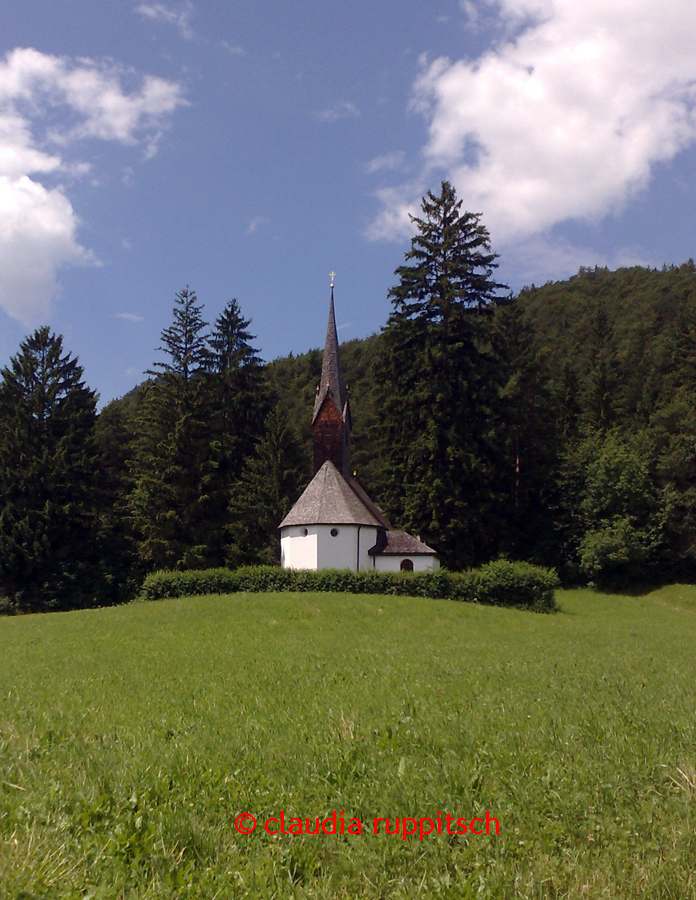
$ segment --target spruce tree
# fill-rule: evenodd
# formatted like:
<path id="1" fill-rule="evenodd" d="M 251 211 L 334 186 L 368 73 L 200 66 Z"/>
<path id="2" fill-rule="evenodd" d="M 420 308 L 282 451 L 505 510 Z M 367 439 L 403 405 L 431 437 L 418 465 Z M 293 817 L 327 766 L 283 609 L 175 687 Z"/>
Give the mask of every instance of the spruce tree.
<path id="1" fill-rule="evenodd" d="M 478 214 L 463 211 L 452 186 L 443 181 L 439 196 L 429 192 L 422 202 L 423 217 L 411 217 L 417 229 L 404 265 L 395 270 L 400 282 L 388 292 L 394 307 L 384 333 L 378 373 L 386 473 L 381 498 L 394 520 L 433 545 L 448 566 L 459 568 L 479 561 L 494 552 L 494 537 L 490 514 L 496 500 L 493 473 L 494 450 L 491 433 L 492 409 L 496 402 L 495 364 L 490 344 L 488 311 L 501 287 L 492 277 L 497 257 L 491 252 L 489 235 Z"/>
<path id="2" fill-rule="evenodd" d="M 209 382 L 211 413 L 221 477 L 228 484 L 239 476 L 246 460 L 253 452 L 263 430 L 261 425 L 269 408 L 269 403 L 262 361 L 251 343 L 256 338 L 248 331 L 251 321 L 244 318 L 238 300 L 232 299 L 215 322 L 209 341 L 210 377 Z"/>
<path id="3" fill-rule="evenodd" d="M 230 512 L 229 508 L 231 487 L 240 477 L 248 460 L 252 457 L 263 433 L 264 423 L 269 407 L 268 393 L 262 362 L 252 344 L 255 338 L 248 329 L 252 321 L 244 318 L 238 300 L 232 299 L 215 321 L 209 340 L 210 362 L 206 382 L 208 423 L 210 431 L 210 458 L 212 465 L 210 492 L 210 551 L 218 566 L 225 562 L 229 536 Z"/>
<path id="4" fill-rule="evenodd" d="M 101 495 L 98 480 L 98 456 L 94 441 L 96 396 L 82 381 L 83 371 L 76 359 L 63 352 L 62 338 L 43 326 L 21 344 L 20 351 L 0 373 L 0 590 L 19 610 L 64 609 L 111 601 L 107 584 L 102 579 L 100 552 L 103 547 L 100 508 Z"/>
<path id="5" fill-rule="evenodd" d="M 138 539 L 138 552 L 146 568 L 200 568 L 216 562 L 210 554 L 212 524 L 210 518 L 210 496 L 214 480 L 214 464 L 210 458 L 206 381 L 205 375 L 210 363 L 210 356 L 204 332 L 206 326 L 195 293 L 187 288 L 175 296 L 172 325 L 162 332 L 160 350 L 166 354 L 165 361 L 157 362 L 140 407 L 138 419 L 138 436 L 132 468 L 134 487 L 130 497 L 129 505 Z"/>

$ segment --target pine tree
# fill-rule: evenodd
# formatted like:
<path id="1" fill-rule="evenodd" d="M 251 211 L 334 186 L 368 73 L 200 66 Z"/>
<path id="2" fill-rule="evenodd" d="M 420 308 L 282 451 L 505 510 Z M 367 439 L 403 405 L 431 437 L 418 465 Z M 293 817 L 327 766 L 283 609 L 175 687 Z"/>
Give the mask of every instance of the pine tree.
<path id="1" fill-rule="evenodd" d="M 75 358 L 63 353 L 62 339 L 43 326 L 21 344 L 20 351 L 0 373 L 0 594 L 5 594 L 16 607 L 25 610 L 70 608 L 111 601 L 107 584 L 102 579 L 100 552 L 103 547 L 98 476 L 98 456 L 94 441 L 96 396 L 82 381 L 83 371 Z"/>
<path id="2" fill-rule="evenodd" d="M 210 365 L 210 355 L 204 333 L 206 326 L 195 293 L 187 288 L 175 297 L 172 325 L 162 332 L 160 350 L 166 354 L 166 361 L 156 363 L 139 411 L 138 422 L 139 437 L 136 443 L 133 471 L 134 487 L 129 502 L 135 528 L 139 536 L 138 549 L 140 557 L 148 568 L 200 568 L 215 562 L 210 553 L 212 524 L 210 517 L 210 494 L 213 487 L 215 465 L 210 459 L 206 380 L 205 375 Z"/>
<path id="3" fill-rule="evenodd" d="M 400 283 L 388 292 L 394 307 L 383 335 L 379 375 L 386 475 L 381 498 L 393 518 L 403 527 L 419 535 L 437 549 L 448 566 L 460 569 L 493 553 L 493 524 L 485 519 L 496 502 L 492 473 L 494 454 L 490 431 L 496 397 L 495 366 L 490 344 L 488 310 L 501 286 L 492 279 L 497 257 L 491 252 L 489 236 L 477 213 L 463 212 L 452 185 L 443 181 L 439 197 L 429 192 L 422 202 L 423 218 L 411 217 L 417 231 L 404 264 L 395 271 Z"/>

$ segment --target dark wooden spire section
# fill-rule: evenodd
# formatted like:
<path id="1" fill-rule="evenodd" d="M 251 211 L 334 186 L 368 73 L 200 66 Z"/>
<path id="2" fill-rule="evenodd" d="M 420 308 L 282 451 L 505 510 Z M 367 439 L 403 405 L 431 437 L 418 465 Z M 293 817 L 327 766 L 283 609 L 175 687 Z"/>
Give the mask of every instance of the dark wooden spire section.
<path id="1" fill-rule="evenodd" d="M 313 440 L 314 474 L 318 472 L 326 460 L 330 460 L 342 474 L 347 481 L 350 477 L 350 413 L 348 395 L 345 385 L 340 361 L 332 284 L 329 316 L 322 368 L 321 380 L 317 390 L 313 413 Z"/>

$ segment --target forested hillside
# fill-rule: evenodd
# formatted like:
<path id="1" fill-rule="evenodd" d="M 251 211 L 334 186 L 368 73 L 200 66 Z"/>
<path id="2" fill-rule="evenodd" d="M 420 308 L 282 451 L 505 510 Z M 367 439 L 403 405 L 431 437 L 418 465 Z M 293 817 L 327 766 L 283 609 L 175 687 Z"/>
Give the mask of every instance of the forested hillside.
<path id="1" fill-rule="evenodd" d="M 556 566 L 566 581 L 627 585 L 696 574 L 696 268 L 693 261 L 661 269 L 582 270 L 569 280 L 526 289 L 512 298 L 492 279 L 496 263 L 479 217 L 464 212 L 446 182 L 440 196 L 427 195 L 411 249 L 390 293 L 394 311 L 380 333 L 341 345 L 342 360 L 353 413 L 353 470 L 394 522 L 434 545 L 449 568 L 464 568 L 501 556 Z M 278 547 L 276 526 L 310 478 L 311 410 L 321 368 L 320 349 L 263 364 L 239 304 L 233 300 L 211 326 L 193 291 L 176 296 L 171 324 L 162 331 L 162 350 L 146 383 L 99 412 L 78 363 L 45 327 L 27 339 L 0 377 L 0 595 L 11 608 L 37 609 L 112 603 L 131 596 L 148 570 L 274 562 Z"/>
<path id="2" fill-rule="evenodd" d="M 658 270 L 642 268 L 582 270 L 569 280 L 526 289 L 497 306 L 489 325 L 497 356 L 497 371 L 492 375 L 499 402 L 489 422 L 497 434 L 498 521 L 487 520 L 485 529 L 497 533 L 497 550 L 555 565 L 577 578 L 597 578 L 619 569 L 628 578 L 660 572 L 664 565 L 691 572 L 696 544 L 696 266 L 691 262 Z M 380 386 L 376 376 L 382 337 L 375 335 L 343 344 L 341 350 L 354 413 L 354 466 L 365 485 L 379 495 L 385 481 L 383 425 L 390 411 L 380 409 Z M 310 408 L 322 355 L 315 350 L 303 355 L 275 360 L 267 370 L 307 449 L 311 430 Z"/>

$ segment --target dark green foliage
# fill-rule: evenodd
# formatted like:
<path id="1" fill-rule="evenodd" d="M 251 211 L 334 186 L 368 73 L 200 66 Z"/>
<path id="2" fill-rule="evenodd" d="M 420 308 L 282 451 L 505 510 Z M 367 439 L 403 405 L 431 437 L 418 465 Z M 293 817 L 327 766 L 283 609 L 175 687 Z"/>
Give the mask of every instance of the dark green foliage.
<path id="1" fill-rule="evenodd" d="M 138 538 L 138 552 L 146 568 L 167 567 L 197 568 L 212 563 L 211 546 L 215 522 L 211 520 L 211 491 L 216 468 L 208 453 L 209 433 L 207 381 L 204 376 L 211 360 L 203 332 L 206 326 L 195 293 L 186 289 L 176 296 L 173 314 L 173 324 L 162 332 L 163 351 L 167 360 L 155 364 L 154 377 L 146 386 L 138 417 L 138 435 L 132 469 L 134 486 L 129 498 L 129 506 Z"/>
<path id="2" fill-rule="evenodd" d="M 427 210 L 413 244 L 417 254 L 398 270 L 402 281 L 391 293 L 395 308 L 384 333 L 344 344 L 340 349 L 353 412 L 353 466 L 360 480 L 399 525 L 425 538 L 453 569 L 501 556 L 559 567 L 565 579 L 613 583 L 665 577 L 688 579 L 696 574 L 696 270 L 691 263 L 662 270 L 584 270 L 568 281 L 524 290 L 517 299 L 486 306 L 494 287 L 484 289 L 480 304 L 463 288 L 463 278 L 451 276 L 454 238 L 438 240 L 438 229 L 474 228 L 476 241 L 485 241 L 485 229 L 462 211 L 446 188 L 443 197 L 426 199 Z M 275 489 L 265 482 L 258 458 L 241 481 L 242 465 L 235 478 L 234 520 L 215 514 L 226 537 L 208 535 L 209 546 L 229 540 L 222 559 L 236 563 L 270 558 L 257 555 L 262 543 L 261 515 L 244 515 L 247 501 L 273 524 L 265 553 L 275 544 Z M 278 360 L 264 368 L 268 386 L 299 433 L 303 456 L 309 458 L 312 400 L 322 364 L 319 350 Z M 616 465 L 638 460 L 645 478 L 640 509 L 609 504 Z M 489 284 L 495 257 L 480 243 L 471 267 Z M 244 345 L 251 346 L 247 323 L 241 319 Z M 263 415 L 258 415 L 256 441 L 263 437 Z M 212 459 L 215 455 L 218 438 L 210 442 Z"/>
<path id="3" fill-rule="evenodd" d="M 501 560 L 476 570 L 454 573 L 443 570 L 419 573 L 336 570 L 297 570 L 266 566 L 181 572 L 159 572 L 149 575 L 142 586 L 140 600 L 158 600 L 174 597 L 220 593 L 284 591 L 312 591 L 345 592 L 355 594 L 379 594 L 446 599 L 504 606 L 514 606 L 544 611 L 555 610 L 554 591 L 560 586 L 555 571 L 524 563 L 517 563 Z"/>
<path id="4" fill-rule="evenodd" d="M 190 395 L 185 392 L 191 381 L 199 378 L 200 374 L 211 362 L 211 356 L 204 334 L 207 324 L 202 317 L 202 305 L 198 304 L 196 294 L 187 287 L 180 293 L 175 296 L 172 325 L 162 331 L 161 339 L 164 346 L 157 348 L 169 357 L 163 362 L 159 361 L 154 364 L 156 370 L 148 373 L 155 376 L 161 371 L 166 381 L 169 376 L 170 383 L 177 386 L 182 395 L 189 401 Z"/>
<path id="5" fill-rule="evenodd" d="M 650 468 L 654 453 L 644 433 L 631 436 L 614 429 L 605 436 L 600 433 L 592 433 L 583 441 L 574 445 L 565 461 L 565 504 L 570 517 L 570 527 L 568 531 L 570 557 L 578 559 L 581 573 L 587 578 L 607 586 L 634 583 L 649 578 L 651 568 L 659 562 L 664 541 L 665 516 L 655 478 Z"/>
<path id="6" fill-rule="evenodd" d="M 422 202 L 423 218 L 412 218 L 417 230 L 405 264 L 396 270 L 400 283 L 389 292 L 394 308 L 383 334 L 377 374 L 385 467 L 381 496 L 388 513 L 398 524 L 436 547 L 446 565 L 459 569 L 495 556 L 497 486 L 494 469 L 495 447 L 493 430 L 497 400 L 497 368 L 491 343 L 489 306 L 500 286 L 491 279 L 496 257 L 490 250 L 488 233 L 477 215 L 463 211 L 450 184 L 443 181 L 439 197 L 429 192 Z"/>
<path id="7" fill-rule="evenodd" d="M 20 610 L 61 609 L 114 601 L 109 576 L 103 563 L 107 528 L 103 520 L 104 496 L 98 477 L 98 454 L 94 439 L 96 396 L 82 382 L 82 370 L 76 359 L 63 352 L 62 338 L 51 333 L 48 327 L 42 327 L 20 344 L 20 351 L 1 372 L 0 396 L 0 591 Z"/>
<path id="8" fill-rule="evenodd" d="M 230 302 L 218 318 L 209 337 L 205 335 L 206 324 L 195 294 L 187 289 L 176 297 L 172 324 L 161 335 L 166 361 L 155 363 L 154 378 L 147 384 L 139 412 L 138 432 L 132 464 L 133 487 L 128 501 L 136 532 L 139 555 L 145 567 L 200 568 L 225 562 L 230 520 L 229 505 L 231 485 L 239 479 L 261 436 L 270 401 L 260 360 L 251 343 L 253 339 L 236 299 Z"/>
<path id="9" fill-rule="evenodd" d="M 526 289 L 516 298 L 491 302 L 498 287 L 491 279 L 496 260 L 478 216 L 463 211 L 446 182 L 439 197 L 427 194 L 411 250 L 390 295 L 395 308 L 383 333 L 344 344 L 340 349 L 353 412 L 352 469 L 396 524 L 426 539 L 453 570 L 501 557 L 557 567 L 564 579 L 619 587 L 667 579 L 696 579 L 696 267 L 693 262 L 662 269 L 583 270 L 567 281 Z M 131 593 L 147 571 L 272 562 L 277 559 L 277 525 L 309 477 L 312 402 L 322 364 L 319 350 L 263 365 L 237 301 L 230 301 L 209 334 L 194 293 L 186 289 L 177 297 L 171 326 L 162 332 L 163 360 L 155 364 L 149 381 L 105 408 L 95 422 L 94 397 L 81 381 L 81 372 L 46 328 L 31 336 L 3 375 L 0 432 L 3 467 L 0 477 L 0 589 L 11 609 L 111 603 Z"/>
<path id="10" fill-rule="evenodd" d="M 571 409 L 577 417 L 599 428 L 616 424 L 634 427 L 647 424 L 653 411 L 671 397 L 675 388 L 693 380 L 694 338 L 693 323 L 696 312 L 696 267 L 689 261 L 685 265 L 657 270 L 635 267 L 611 272 L 606 269 L 582 270 L 569 280 L 523 290 L 516 300 L 531 331 L 534 347 L 545 352 L 547 372 L 558 403 L 566 408 L 568 418 L 572 420 Z"/>
<path id="11" fill-rule="evenodd" d="M 248 331 L 251 321 L 244 318 L 237 300 L 233 299 L 227 305 L 216 321 L 209 339 L 210 353 L 209 357 L 210 373 L 207 380 L 211 418 L 211 444 L 216 452 L 220 482 L 228 482 L 240 476 L 245 461 L 253 452 L 261 430 L 259 426 L 270 408 L 261 360 L 250 342 L 256 338 Z"/>
<path id="12" fill-rule="evenodd" d="M 496 464 L 496 482 L 499 492 L 499 505 L 495 512 L 495 528 L 499 534 L 499 550 L 510 556 L 546 563 L 555 562 L 557 553 L 557 537 L 555 533 L 554 510 L 557 506 L 559 461 L 557 456 L 561 429 L 549 384 L 545 349 L 535 345 L 533 332 L 519 304 L 509 303 L 500 306 L 496 311 L 493 334 L 494 350 L 498 363 L 499 394 L 494 432 Z"/>
<path id="13" fill-rule="evenodd" d="M 241 478 L 257 449 L 257 444 L 263 434 L 271 402 L 261 360 L 251 344 L 255 337 L 248 330 L 251 322 L 243 317 L 238 301 L 233 298 L 217 319 L 209 339 L 210 353 L 210 370 L 205 376 L 206 408 L 208 451 L 212 474 L 208 488 L 209 496 L 208 513 L 211 526 L 208 551 L 210 560 L 220 564 L 227 560 L 230 550 L 230 527 L 234 520 L 229 504 L 231 486 Z M 256 512 L 265 521 L 274 516 L 271 509 L 260 510 L 257 504 Z"/>
<path id="14" fill-rule="evenodd" d="M 299 496 L 309 477 L 305 454 L 283 408 L 278 405 L 265 420 L 265 435 L 257 446 L 254 456 L 249 459 L 241 477 L 233 486 L 230 493 L 227 560 L 230 565 L 253 564 L 273 564 L 279 560 L 279 537 L 278 526 Z"/>
<path id="15" fill-rule="evenodd" d="M 523 291 L 516 302 L 529 329 L 532 352 L 541 355 L 559 430 L 552 448 L 556 463 L 546 468 L 546 477 L 558 479 L 560 497 L 550 503 L 559 537 L 556 563 L 567 577 L 618 585 L 668 577 L 692 578 L 696 572 L 696 524 L 693 513 L 696 496 L 696 394 L 693 375 L 696 346 L 696 266 L 692 262 L 655 271 L 636 267 L 610 272 L 604 269 L 583 270 L 569 281 Z"/>
<path id="16" fill-rule="evenodd" d="M 119 400 L 113 401 L 103 408 L 97 418 L 95 432 L 96 445 L 99 452 L 99 464 L 102 488 L 106 502 L 103 517 L 109 536 L 106 559 L 113 572 L 114 581 L 118 581 L 121 599 L 131 599 L 145 574 L 142 562 L 137 552 L 136 540 L 128 504 L 128 498 L 133 488 L 132 468 L 135 449 L 138 408 L 144 392 L 139 388 Z"/>

